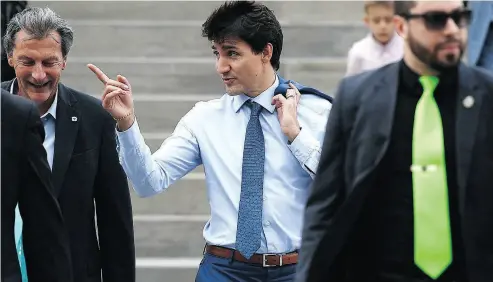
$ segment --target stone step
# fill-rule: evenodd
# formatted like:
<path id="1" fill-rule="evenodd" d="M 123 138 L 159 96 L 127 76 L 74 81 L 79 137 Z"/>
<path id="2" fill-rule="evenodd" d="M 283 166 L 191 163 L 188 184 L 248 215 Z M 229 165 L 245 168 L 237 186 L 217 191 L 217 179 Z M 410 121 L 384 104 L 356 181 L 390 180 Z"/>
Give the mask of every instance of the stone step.
<path id="1" fill-rule="evenodd" d="M 136 282 L 190 282 L 195 281 L 196 274 L 197 272 L 197 268 L 184 268 L 186 269 L 178 268 L 138 268 L 136 271 Z"/>
<path id="2" fill-rule="evenodd" d="M 163 222 L 162 223 L 134 222 L 136 257 L 201 257 L 205 242 L 202 235 L 202 232 L 206 222 Z"/>
<path id="3" fill-rule="evenodd" d="M 160 102 L 135 101 L 134 103 L 136 116 L 139 122 L 139 125 L 141 132 L 172 132 L 176 126 L 178 122 L 188 111 L 192 109 L 196 102 L 170 102 L 172 103 Z"/>
<path id="4" fill-rule="evenodd" d="M 78 56 L 76 57 L 95 56 L 130 57 L 134 56 L 153 57 L 172 56 L 181 57 L 194 57 L 213 56 L 210 44 L 206 38 L 201 38 L 201 26 L 186 26 L 164 25 L 157 23 L 144 26 L 137 26 L 129 22 L 124 21 L 115 23 L 107 22 L 90 23 L 90 24 L 73 24 L 75 35 L 74 45 L 68 56 Z M 351 44 L 367 35 L 367 28 L 363 26 L 343 25 L 336 25 L 328 24 L 319 26 L 313 26 L 291 25 L 283 27 L 284 40 L 282 53 L 282 57 L 323 57 L 346 56 Z"/>
<path id="5" fill-rule="evenodd" d="M 94 63 L 99 67 L 111 78 L 115 79 L 117 74 L 122 74 L 130 81 L 135 97 L 140 93 L 164 95 L 168 93 L 177 94 L 207 94 L 222 95 L 224 91 L 224 86 L 215 70 L 213 59 L 205 60 L 163 59 L 154 63 L 149 63 L 146 59 L 124 60 L 118 62 L 119 57 L 112 61 L 107 58 L 75 58 L 72 62 L 69 56 L 67 67 L 62 76 L 62 82 L 73 88 L 89 94 L 98 96 L 104 89 L 103 85 L 87 67 L 87 63 Z M 315 87 L 325 92 L 331 92 L 345 73 L 346 63 L 344 58 L 316 58 L 302 59 L 284 59 L 278 74 L 284 77 L 295 80 L 303 84 Z"/>
<path id="6" fill-rule="evenodd" d="M 210 215 L 210 209 L 208 200 L 205 180 L 201 179 L 193 180 L 183 179 L 178 181 L 161 194 L 146 198 L 139 198 L 131 186 L 131 196 L 134 215 L 160 215 L 164 214 L 179 215 Z M 168 225 L 173 223 L 164 223 Z"/>
<path id="7" fill-rule="evenodd" d="M 202 23 L 214 9 L 220 6 L 224 1 L 128 1 L 124 3 L 112 1 L 103 1 L 91 2 L 91 6 L 84 2 L 74 1 L 36 1 L 29 4 L 32 6 L 49 6 L 63 17 L 69 19 L 89 19 L 96 20 L 100 19 L 121 20 L 150 20 L 187 21 L 194 20 Z M 363 3 L 359 1 L 269 1 L 264 3 L 273 10 L 277 18 L 282 22 L 286 21 L 291 22 L 300 22 L 341 21 L 360 22 L 363 16 Z"/>

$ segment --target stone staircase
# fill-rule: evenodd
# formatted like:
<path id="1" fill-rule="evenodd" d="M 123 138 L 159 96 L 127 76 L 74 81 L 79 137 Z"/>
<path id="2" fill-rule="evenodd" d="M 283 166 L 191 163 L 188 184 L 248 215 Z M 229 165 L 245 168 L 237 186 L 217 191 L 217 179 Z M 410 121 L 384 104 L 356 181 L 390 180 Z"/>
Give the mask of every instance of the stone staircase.
<path id="1" fill-rule="evenodd" d="M 92 63 L 99 66 L 110 78 L 122 73 L 132 84 L 139 123 L 147 142 L 153 151 L 157 149 L 179 120 L 196 102 L 221 96 L 225 92 L 222 83 L 215 72 L 214 59 L 207 40 L 201 37 L 201 25 L 212 11 L 222 3 L 218 1 L 133 1 L 82 2 L 76 1 L 34 1 L 30 6 L 48 6 L 67 19 L 74 29 L 75 35 L 74 45 L 69 55 L 67 68 L 62 75 L 62 82 L 74 88 L 99 97 L 103 87 L 86 65 Z M 181 282 L 193 281 L 203 248 L 202 230 L 209 214 L 209 209 L 203 172 L 201 166 L 174 185 L 165 193 L 152 198 L 140 199 L 132 192 L 135 223 L 138 282 L 155 282 L 160 281 Z M 362 3 L 355 1 L 271 1 L 265 2 L 275 13 L 283 27 L 284 41 L 280 72 L 283 76 L 317 88 L 328 93 L 332 92 L 345 70 L 346 54 L 351 44 L 365 35 L 367 31 L 361 22 L 363 15 Z"/>

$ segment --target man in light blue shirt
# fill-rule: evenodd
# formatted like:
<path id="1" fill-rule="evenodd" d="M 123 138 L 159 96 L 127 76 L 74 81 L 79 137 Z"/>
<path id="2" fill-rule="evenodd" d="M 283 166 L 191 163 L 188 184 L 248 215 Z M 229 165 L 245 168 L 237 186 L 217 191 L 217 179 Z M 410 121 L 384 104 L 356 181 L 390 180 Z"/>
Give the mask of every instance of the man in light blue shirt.
<path id="1" fill-rule="evenodd" d="M 282 30 L 272 11 L 260 3 L 239 1 L 225 3 L 212 14 L 203 25 L 203 36 L 212 41 L 212 51 L 216 58 L 216 69 L 225 84 L 227 93 L 218 99 L 198 103 L 182 118 L 169 138 L 165 140 L 159 150 L 153 154 L 145 143 L 133 111 L 132 90 L 129 82 L 122 75 L 113 81 L 94 65 L 88 66 L 106 86 L 103 95 L 103 105 L 117 121 L 117 130 L 120 161 L 136 192 L 142 197 L 149 197 L 160 193 L 199 165 L 204 165 L 211 212 L 211 217 L 204 229 L 203 235 L 207 243 L 196 281 L 228 282 L 233 281 L 293 281 L 301 237 L 302 219 L 307 195 L 318 165 L 325 128 L 331 105 L 320 92 L 314 90 L 312 95 L 299 94 L 313 89 L 289 83 L 275 74 L 279 66 L 282 47 Z M 278 93 L 287 88 L 285 95 Z"/>

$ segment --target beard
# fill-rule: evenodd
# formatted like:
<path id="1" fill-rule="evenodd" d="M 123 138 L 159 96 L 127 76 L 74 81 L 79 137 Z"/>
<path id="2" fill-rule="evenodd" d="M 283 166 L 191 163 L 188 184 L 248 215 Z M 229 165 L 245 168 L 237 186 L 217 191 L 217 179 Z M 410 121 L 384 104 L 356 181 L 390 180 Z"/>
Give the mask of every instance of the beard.
<path id="1" fill-rule="evenodd" d="M 459 41 L 455 39 L 450 39 L 443 43 L 439 44 L 431 51 L 430 51 L 410 34 L 408 39 L 411 52 L 422 62 L 431 68 L 439 72 L 447 72 L 456 69 L 460 62 L 464 52 L 463 44 L 459 42 L 460 44 L 460 52 L 458 56 L 454 54 L 448 54 L 443 61 L 438 57 L 438 53 L 443 45 L 452 43 L 456 43 Z"/>

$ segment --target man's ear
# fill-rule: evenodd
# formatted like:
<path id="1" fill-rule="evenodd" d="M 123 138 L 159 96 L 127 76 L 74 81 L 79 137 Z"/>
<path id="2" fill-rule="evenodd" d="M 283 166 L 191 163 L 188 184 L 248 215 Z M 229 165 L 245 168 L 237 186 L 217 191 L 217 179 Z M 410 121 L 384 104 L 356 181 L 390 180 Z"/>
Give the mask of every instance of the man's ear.
<path id="1" fill-rule="evenodd" d="M 271 43 L 267 43 L 262 52 L 262 61 L 264 64 L 269 63 L 272 57 L 273 51 L 273 45 Z"/>
<path id="2" fill-rule="evenodd" d="M 399 36 L 400 36 L 405 40 L 407 39 L 408 29 L 408 23 L 403 17 L 395 15 L 393 19 L 395 30 Z"/>

